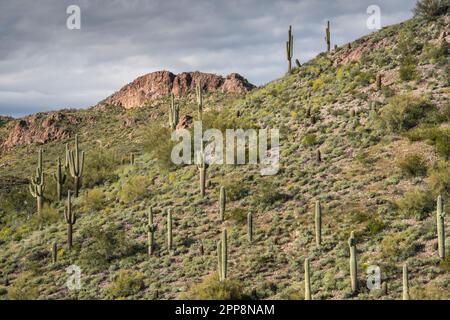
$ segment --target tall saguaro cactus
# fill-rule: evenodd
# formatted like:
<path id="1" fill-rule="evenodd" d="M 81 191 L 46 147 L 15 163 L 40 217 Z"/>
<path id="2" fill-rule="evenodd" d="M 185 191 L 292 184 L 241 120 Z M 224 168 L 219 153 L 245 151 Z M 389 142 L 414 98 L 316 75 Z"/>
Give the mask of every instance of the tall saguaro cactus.
<path id="1" fill-rule="evenodd" d="M 42 166 L 42 149 L 40 149 L 38 153 L 38 163 L 37 165 L 35 177 L 31 177 L 30 180 L 29 190 L 31 194 L 34 198 L 36 198 L 37 209 L 37 213 L 40 213 L 42 209 L 43 201 L 43 195 L 45 186 L 44 177 Z"/>
<path id="2" fill-rule="evenodd" d="M 174 96 L 175 95 L 171 94 L 170 107 L 169 118 L 169 122 L 170 128 L 175 131 L 179 121 L 179 106 L 177 105 L 175 105 Z"/>
<path id="3" fill-rule="evenodd" d="M 67 225 L 67 240 L 69 251 L 72 247 L 73 239 L 73 225 L 76 223 L 77 219 L 72 209 L 71 196 L 71 192 L 69 189 L 68 193 L 66 206 L 64 210 L 64 215 Z"/>
<path id="4" fill-rule="evenodd" d="M 409 287 L 408 270 L 406 262 L 403 266 L 403 270 L 402 279 L 403 285 L 402 296 L 403 300 L 409 300 L 410 298 L 409 291 Z"/>
<path id="5" fill-rule="evenodd" d="M 286 51 L 288 63 L 288 72 L 291 72 L 292 68 L 293 47 L 293 41 L 294 43 L 292 32 L 292 28 L 293 27 L 289 26 L 288 36 L 288 40 L 286 43 Z"/>
<path id="6" fill-rule="evenodd" d="M 331 43 L 330 26 L 330 21 L 327 21 L 327 27 L 325 31 L 325 39 L 327 47 L 327 52 L 330 52 L 331 48 Z"/>
<path id="7" fill-rule="evenodd" d="M 354 235 L 354 231 L 352 231 L 350 236 L 348 240 L 348 243 L 350 251 L 350 269 L 351 283 L 352 293 L 354 294 L 358 291 L 357 274 L 357 260 L 356 253 L 357 255 L 356 248 L 356 239 Z"/>
<path id="8" fill-rule="evenodd" d="M 382 75 L 380 72 L 378 75 L 377 73 L 376 82 L 376 91 L 381 91 L 382 87 Z"/>
<path id="9" fill-rule="evenodd" d="M 58 252 L 57 242 L 55 241 L 52 245 L 52 261 L 54 265 L 57 261 L 57 250 Z"/>
<path id="10" fill-rule="evenodd" d="M 203 106 L 203 97 L 202 86 L 201 82 L 198 82 L 196 86 L 196 93 L 198 112 L 198 120 L 200 121 L 202 120 Z"/>
<path id="11" fill-rule="evenodd" d="M 168 209 L 167 212 L 167 243 L 168 251 L 172 251 L 173 241 L 172 226 L 173 228 L 172 214 L 170 209 Z"/>
<path id="12" fill-rule="evenodd" d="M 57 197 L 60 202 L 62 199 L 62 192 L 63 184 L 65 183 L 66 179 L 66 174 L 63 172 L 62 167 L 61 160 L 58 156 L 57 164 L 57 168 L 56 171 L 53 175 L 54 180 L 56 184 L 57 192 Z"/>
<path id="13" fill-rule="evenodd" d="M 220 200 L 219 198 L 220 205 L 219 212 L 220 216 L 220 220 L 223 222 L 225 219 L 226 201 L 226 191 L 224 187 L 222 186 L 220 189 Z"/>
<path id="14" fill-rule="evenodd" d="M 247 216 L 247 226 L 248 240 L 250 244 L 253 242 L 253 216 L 251 212 L 249 212 Z"/>
<path id="15" fill-rule="evenodd" d="M 76 135 L 75 138 L 75 145 L 74 150 L 69 150 L 69 167 L 70 173 L 72 177 L 74 180 L 74 189 L 75 197 L 78 197 L 80 186 L 80 181 L 83 173 L 84 163 L 84 151 L 79 151 L 78 135 Z"/>
<path id="16" fill-rule="evenodd" d="M 148 219 L 146 227 L 147 231 L 147 236 L 148 252 L 148 256 L 153 255 L 155 246 L 155 233 L 157 229 L 157 227 L 155 223 L 154 225 L 153 218 L 153 209 L 154 208 L 150 207 L 147 218 Z"/>
<path id="17" fill-rule="evenodd" d="M 309 258 L 306 258 L 304 262 L 304 266 L 305 278 L 304 283 L 305 281 L 305 300 L 311 300 L 311 290 L 310 271 L 310 263 Z"/>
<path id="18" fill-rule="evenodd" d="M 218 241 L 217 245 L 218 267 L 219 279 L 222 283 L 227 277 L 228 252 L 227 239 L 227 232 L 225 228 L 222 232 L 221 240 Z"/>
<path id="19" fill-rule="evenodd" d="M 202 199 L 205 195 L 206 181 L 206 175 L 207 169 L 206 158 L 203 149 L 197 153 L 197 165 L 199 172 L 200 192 Z"/>
<path id="20" fill-rule="evenodd" d="M 315 208 L 315 223 L 316 241 L 316 245 L 319 247 L 321 244 L 321 236 L 322 216 L 322 212 L 321 208 L 320 201 L 316 201 Z"/>
<path id="21" fill-rule="evenodd" d="M 444 203 L 441 195 L 439 195 L 437 199 L 437 210 L 436 214 L 437 222 L 438 246 L 438 253 L 440 258 L 443 259 L 445 258 L 445 224 L 444 217 L 445 219 Z"/>

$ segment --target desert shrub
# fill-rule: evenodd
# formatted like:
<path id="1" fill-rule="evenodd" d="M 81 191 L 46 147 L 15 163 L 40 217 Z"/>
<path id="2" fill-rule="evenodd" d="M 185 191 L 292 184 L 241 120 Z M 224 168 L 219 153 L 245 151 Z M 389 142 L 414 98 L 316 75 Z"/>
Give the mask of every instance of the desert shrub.
<path id="1" fill-rule="evenodd" d="M 7 192 L 0 192 L 0 213 L 8 213 L 8 215 L 19 214 L 23 214 L 30 215 L 36 211 L 36 202 L 29 192 L 27 188 L 23 187 L 19 187 Z"/>
<path id="2" fill-rule="evenodd" d="M 83 194 L 83 209 L 87 211 L 98 211 L 103 209 L 104 208 L 105 200 L 105 195 L 103 191 L 97 188 L 96 188 L 89 190 Z"/>
<path id="3" fill-rule="evenodd" d="M 228 279 L 222 282 L 219 279 L 217 273 L 214 273 L 204 278 L 202 282 L 194 285 L 190 286 L 186 292 L 180 294 L 179 298 L 183 300 L 238 300 L 246 298 L 243 291 L 243 287 L 241 283 L 235 280 Z"/>
<path id="4" fill-rule="evenodd" d="M 373 236 L 379 233 L 385 228 L 386 224 L 379 218 L 372 218 L 368 220 L 365 227 L 364 234 L 369 236 Z"/>
<path id="5" fill-rule="evenodd" d="M 441 194 L 445 199 L 449 199 L 450 195 L 450 164 L 445 161 L 440 161 L 430 170 L 430 174 L 428 180 L 428 186 L 432 191 L 434 196 Z"/>
<path id="6" fill-rule="evenodd" d="M 450 156 L 450 128 L 441 127 L 437 126 L 420 126 L 411 130 L 410 130 L 404 134 L 410 141 L 424 141 L 434 146 L 438 154 L 446 159 Z"/>
<path id="7" fill-rule="evenodd" d="M 80 260 L 84 265 L 95 268 L 96 267 L 106 267 L 112 260 L 126 256 L 132 253 L 132 245 L 127 239 L 123 230 L 119 230 L 114 226 L 109 226 L 105 228 L 102 228 L 98 226 L 93 226 L 83 230 L 83 237 L 89 239 L 90 245 L 84 246 L 80 253 Z"/>
<path id="8" fill-rule="evenodd" d="M 227 211 L 226 216 L 227 214 L 227 220 L 232 220 L 237 222 L 238 223 L 242 223 L 246 222 L 247 218 L 247 212 L 240 208 L 234 208 L 232 209 Z"/>
<path id="9" fill-rule="evenodd" d="M 131 177 L 128 181 L 127 180 L 122 187 L 119 193 L 119 199 L 125 203 L 132 203 L 140 200 L 149 195 L 150 191 L 149 188 L 153 182 L 148 176 L 139 175 Z"/>
<path id="10" fill-rule="evenodd" d="M 250 186 L 246 182 L 241 180 L 241 178 L 240 177 L 238 181 L 238 178 L 234 179 L 232 177 L 228 177 L 222 181 L 221 184 L 225 189 L 227 198 L 230 201 L 237 201 L 242 199 L 249 195 L 250 191 Z"/>
<path id="11" fill-rule="evenodd" d="M 389 103 L 381 109 L 379 120 L 382 127 L 394 132 L 400 132 L 417 126 L 431 111 L 435 110 L 435 107 L 430 105 L 427 100 L 421 97 L 415 97 L 409 94 L 404 95 L 398 95 L 389 99 Z"/>
<path id="12" fill-rule="evenodd" d="M 396 261 L 401 261 L 406 259 L 411 256 L 415 255 L 416 252 L 419 248 L 419 244 L 411 239 L 413 235 L 409 229 L 403 232 L 390 234 L 386 236 L 381 240 L 380 247 L 383 256 L 387 259 L 392 259 Z"/>
<path id="13" fill-rule="evenodd" d="M 416 4 L 415 10 L 415 14 L 424 18 L 428 20 L 432 20 L 441 15 L 448 13 L 450 9 L 450 4 L 448 0 L 418 0 Z"/>
<path id="14" fill-rule="evenodd" d="M 266 208 L 272 205 L 280 200 L 285 200 L 286 196 L 278 191 L 278 187 L 272 182 L 267 180 L 263 180 L 258 183 L 256 191 L 253 196 L 254 203 Z"/>
<path id="15" fill-rule="evenodd" d="M 104 149 L 99 147 L 97 152 L 90 152 L 86 153 L 85 165 L 82 180 L 83 186 L 86 188 L 91 188 L 95 186 L 101 185 L 107 182 L 113 182 L 117 180 L 118 176 L 115 172 L 117 168 L 121 165 L 121 163 L 118 151 Z"/>
<path id="16" fill-rule="evenodd" d="M 427 283 L 427 284 L 416 287 L 415 286 L 410 289 L 410 295 L 411 299 L 416 300 L 450 300 L 450 293 L 448 289 L 449 288 L 441 287 L 434 283 Z"/>
<path id="17" fill-rule="evenodd" d="M 9 287 L 7 297 L 10 300 L 34 300 L 39 297 L 39 293 L 36 285 L 32 281 L 32 273 L 26 272 L 19 275 L 16 279 L 12 286 Z"/>
<path id="18" fill-rule="evenodd" d="M 51 206 L 47 204 L 44 204 L 42 208 L 40 213 L 37 213 L 32 216 L 32 224 L 36 227 L 40 229 L 44 226 L 47 225 L 58 222 L 61 216 L 58 212 L 58 210 Z"/>
<path id="19" fill-rule="evenodd" d="M 156 160 L 161 169 L 168 170 L 172 170 L 178 167 L 172 161 L 171 157 L 172 149 L 178 142 L 171 141 L 171 129 L 163 127 L 157 123 L 153 123 L 144 129 L 143 136 L 143 144 L 144 150 L 150 154 L 152 158 Z"/>
<path id="20" fill-rule="evenodd" d="M 397 205 L 401 213 L 406 216 L 415 218 L 421 220 L 429 216 L 430 213 L 434 210 L 435 204 L 435 200 L 433 196 L 430 191 L 426 190 L 413 190 L 415 191 L 406 192 L 402 198 L 397 201 Z"/>
<path id="21" fill-rule="evenodd" d="M 144 276 L 142 273 L 129 270 L 120 270 L 111 277 L 109 285 L 106 288 L 106 292 L 108 297 L 114 299 L 126 298 L 127 297 L 136 294 L 143 289 L 144 285 Z"/>
<path id="22" fill-rule="evenodd" d="M 412 55 L 407 55 L 401 59 L 400 67 L 399 72 L 400 79 L 404 81 L 410 81 L 416 79 L 418 74 L 417 75 L 417 70 L 416 66 L 417 62 L 416 61 Z"/>
<path id="23" fill-rule="evenodd" d="M 427 166 L 426 161 L 419 155 L 415 154 L 413 155 L 409 155 L 401 159 L 397 162 L 397 165 L 401 171 L 403 175 L 410 177 L 425 176 L 427 172 Z"/>
<path id="24" fill-rule="evenodd" d="M 316 144 L 317 140 L 316 135 L 314 134 L 308 134 L 304 135 L 301 141 L 301 144 L 305 146 L 312 146 Z"/>

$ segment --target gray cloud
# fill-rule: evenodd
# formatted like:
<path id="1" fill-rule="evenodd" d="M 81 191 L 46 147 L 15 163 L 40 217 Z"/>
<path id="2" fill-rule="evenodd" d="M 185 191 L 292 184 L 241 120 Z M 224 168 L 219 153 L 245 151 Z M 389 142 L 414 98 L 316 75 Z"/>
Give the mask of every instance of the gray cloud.
<path id="1" fill-rule="evenodd" d="M 281 1 L 259 0 L 170 0 L 42 0 L 38 1 L 12 0 L 0 0 L 0 113 L 16 116 L 39 111 L 69 107 L 87 107 L 94 104 L 138 76 L 153 71 L 165 69 L 177 72 L 196 70 L 224 74 L 239 72 L 255 84 L 263 84 L 284 74 L 286 67 L 284 44 L 286 40 L 288 24 L 293 26 L 295 41 L 295 57 L 304 62 L 324 50 L 324 28 L 327 19 L 332 22 L 332 42 L 338 44 L 344 44 L 370 32 L 366 27 L 367 7 L 373 4 L 379 5 L 382 11 L 382 26 L 411 18 L 415 0 L 359 0 L 285 0 Z M 66 25 L 66 7 L 73 4 L 81 6 L 82 30 L 67 30 Z"/>

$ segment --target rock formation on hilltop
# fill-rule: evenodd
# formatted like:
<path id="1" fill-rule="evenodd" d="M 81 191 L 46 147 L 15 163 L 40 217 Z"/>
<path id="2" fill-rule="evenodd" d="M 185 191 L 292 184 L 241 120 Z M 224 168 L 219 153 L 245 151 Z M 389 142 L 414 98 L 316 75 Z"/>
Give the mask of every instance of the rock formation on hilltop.
<path id="1" fill-rule="evenodd" d="M 125 86 L 115 93 L 99 103 L 99 105 L 111 104 L 123 107 L 127 109 L 144 105 L 148 101 L 164 97 L 172 93 L 176 96 L 180 96 L 195 92 L 194 89 L 197 83 L 201 83 L 203 89 L 207 92 L 242 93 L 249 91 L 255 87 L 239 74 L 235 73 L 230 74 L 226 78 L 214 74 L 197 72 L 184 72 L 176 75 L 168 71 L 157 71 L 145 75 L 138 78 Z"/>

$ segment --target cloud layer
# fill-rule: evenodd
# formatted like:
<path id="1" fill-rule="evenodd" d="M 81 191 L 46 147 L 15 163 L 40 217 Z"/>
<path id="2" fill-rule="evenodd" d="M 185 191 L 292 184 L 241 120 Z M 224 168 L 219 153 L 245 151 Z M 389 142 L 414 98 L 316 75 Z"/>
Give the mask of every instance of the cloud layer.
<path id="1" fill-rule="evenodd" d="M 221 0 L 70 0 L 11 1 L 1 0 L 0 8 L 0 114 L 17 116 L 46 110 L 70 107 L 87 107 L 93 105 L 136 77 L 149 72 L 166 69 L 176 73 L 196 70 L 221 74 L 240 73 L 253 83 L 260 85 L 282 76 L 286 69 L 285 46 L 288 25 L 293 25 L 295 48 L 294 56 L 302 61 L 310 59 L 325 49 L 324 30 L 327 19 L 331 21 L 332 44 L 344 44 L 370 32 L 366 26 L 368 5 L 378 5 L 381 9 L 381 22 L 383 26 L 402 21 L 412 16 L 415 0 L 362 0 L 358 1 L 350 0 Z M 70 30 L 65 26 L 68 15 L 65 11 L 69 5 L 78 5 L 81 9 L 81 30 Z"/>

